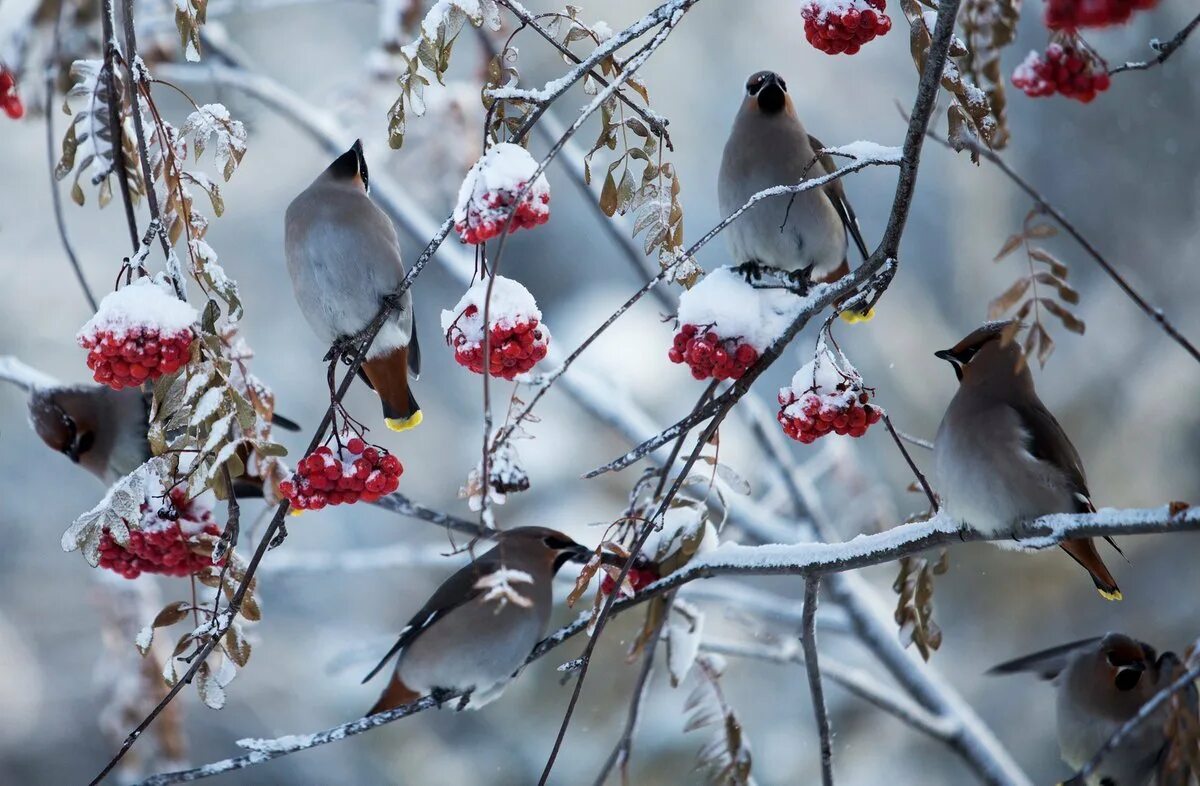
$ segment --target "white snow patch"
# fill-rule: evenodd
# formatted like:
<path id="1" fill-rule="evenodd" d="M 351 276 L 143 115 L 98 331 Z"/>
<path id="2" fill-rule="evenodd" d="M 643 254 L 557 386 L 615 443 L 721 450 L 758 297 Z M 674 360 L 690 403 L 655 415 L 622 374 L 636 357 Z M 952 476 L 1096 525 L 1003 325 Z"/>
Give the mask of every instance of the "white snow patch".
<path id="1" fill-rule="evenodd" d="M 495 144 L 472 166 L 461 184 L 454 213 L 455 224 L 466 222 L 472 210 L 482 217 L 498 210 L 487 203 L 487 197 L 503 190 L 515 195 L 529 182 L 538 168 L 538 164 L 524 147 L 510 143 Z M 528 190 L 524 201 L 533 202 L 549 196 L 549 184 L 544 174 L 539 174 Z M 505 219 L 508 215 L 504 209 L 500 209 Z"/>
<path id="2" fill-rule="evenodd" d="M 189 328 L 195 323 L 199 315 L 196 309 L 189 304 L 176 298 L 162 274 L 155 277 L 143 277 L 103 298 L 95 315 L 80 330 L 76 338 L 89 337 L 99 332 L 110 332 L 120 337 L 133 328 L 156 328 L 162 335 L 174 334 Z"/>
<path id="3" fill-rule="evenodd" d="M 696 325 L 701 331 L 712 328 L 722 339 L 739 338 L 760 353 L 785 332 L 808 300 L 783 289 L 757 289 L 747 283 L 743 277 L 728 267 L 721 267 L 709 274 L 695 286 L 681 295 L 678 316 L 681 323 Z M 817 292 L 819 287 L 813 287 L 808 296 Z"/>
<path id="4" fill-rule="evenodd" d="M 882 163 L 898 164 L 902 160 L 903 152 L 901 147 L 880 145 L 874 142 L 863 140 L 859 140 L 836 147 L 823 148 L 829 154 L 848 156 L 860 161 L 876 161 Z"/>
<path id="5" fill-rule="evenodd" d="M 532 319 L 541 320 L 541 313 L 532 294 L 518 281 L 495 275 L 488 312 L 490 326 L 509 329 L 519 322 L 526 322 Z M 469 342 L 480 343 L 484 338 L 484 304 L 487 299 L 488 279 L 481 279 L 469 288 L 453 309 L 441 311 L 441 323 L 443 332 L 448 334 L 453 327 L 462 332 Z M 470 315 L 466 313 L 471 306 L 475 309 Z"/>

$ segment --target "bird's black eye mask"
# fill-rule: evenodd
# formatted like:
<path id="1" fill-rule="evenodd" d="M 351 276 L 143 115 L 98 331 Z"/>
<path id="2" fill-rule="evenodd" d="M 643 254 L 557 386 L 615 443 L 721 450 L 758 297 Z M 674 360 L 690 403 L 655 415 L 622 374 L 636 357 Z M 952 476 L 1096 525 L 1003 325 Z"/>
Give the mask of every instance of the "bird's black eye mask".
<path id="1" fill-rule="evenodd" d="M 94 434 L 90 431 L 79 433 L 75 421 L 63 413 L 61 417 L 67 431 L 67 439 L 61 451 L 65 455 L 75 463 L 79 463 L 81 456 L 92 448 L 94 441 Z"/>

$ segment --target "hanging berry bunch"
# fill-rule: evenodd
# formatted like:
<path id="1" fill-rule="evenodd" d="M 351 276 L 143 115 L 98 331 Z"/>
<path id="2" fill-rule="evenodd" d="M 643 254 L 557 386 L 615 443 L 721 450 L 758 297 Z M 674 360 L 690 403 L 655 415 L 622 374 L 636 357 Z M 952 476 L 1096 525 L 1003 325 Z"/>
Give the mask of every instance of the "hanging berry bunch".
<path id="1" fill-rule="evenodd" d="M 510 380 L 529 371 L 547 355 L 551 333 L 541 321 L 542 316 L 531 293 L 518 282 L 495 275 L 488 311 L 488 374 Z M 484 322 L 485 302 L 488 297 L 488 278 L 473 284 L 452 310 L 442 310 L 441 320 L 447 343 L 454 349 L 456 362 L 474 372 L 482 375 L 484 367 Z"/>
<path id="2" fill-rule="evenodd" d="M 806 38 L 812 46 L 827 54 L 856 54 L 862 45 L 889 32 L 892 22 L 885 12 L 886 0 L 812 0 L 803 7 L 802 13 Z"/>
<path id="3" fill-rule="evenodd" d="M 454 213 L 455 230 L 464 243 L 479 244 L 501 234 L 511 218 L 511 230 L 531 228 L 544 223 L 549 219 L 550 190 L 547 179 L 541 174 L 529 184 L 539 165 L 523 147 L 510 143 L 498 143 L 489 148 L 470 170 L 461 185 Z M 528 187 L 524 196 L 517 205 L 518 196 Z"/>
<path id="4" fill-rule="evenodd" d="M 362 500 L 373 502 L 397 489 L 404 468 L 396 456 L 377 446 L 369 445 L 358 436 L 350 439 L 336 452 L 328 446 L 322 446 L 300 460 L 292 477 L 280 483 L 279 489 L 295 510 L 318 510 L 328 505 L 349 504 Z"/>
<path id="5" fill-rule="evenodd" d="M 1058 94 L 1086 103 L 1092 101 L 1097 94 L 1107 90 L 1112 82 L 1105 63 L 1076 37 L 1068 36 L 1049 44 L 1043 55 L 1033 50 L 1012 74 L 1013 85 L 1032 97 L 1043 97 Z"/>
<path id="6" fill-rule="evenodd" d="M 214 518 L 208 495 L 188 499 L 182 486 L 171 489 L 165 500 L 149 498 L 141 506 L 141 520 L 138 526 L 129 528 L 126 544 L 119 544 L 108 527 L 104 528 L 99 545 L 99 566 L 110 570 L 128 579 L 133 579 L 146 572 L 180 577 L 192 575 L 212 565 L 212 546 L 215 540 L 204 543 L 199 536 L 219 537 L 221 531 Z"/>
<path id="7" fill-rule="evenodd" d="M 96 313 L 80 330 L 75 338 L 80 346 L 88 350 L 87 363 L 96 381 L 117 390 L 138 385 L 178 371 L 188 361 L 195 334 L 193 327 L 198 318 L 198 312 L 187 303 L 177 299 L 163 281 L 148 277 L 143 277 L 104 297 Z"/>
<path id="8" fill-rule="evenodd" d="M 716 270 L 681 295 L 678 317 L 680 325 L 667 356 L 672 363 L 687 364 L 696 379 L 739 379 L 757 360 L 764 349 L 787 328 L 801 300 L 784 289 L 758 289 L 747 283 L 741 275 L 724 266 Z"/>
<path id="9" fill-rule="evenodd" d="M 0 65 L 0 106 L 8 117 L 14 120 L 20 119 L 24 114 L 24 107 L 17 90 L 16 76 L 6 66 Z"/>
<path id="10" fill-rule="evenodd" d="M 778 397 L 780 408 L 777 418 L 788 436 L 808 445 L 829 432 L 856 437 L 862 436 L 870 426 L 881 419 L 881 409 L 869 403 L 874 391 L 864 386 L 862 378 L 839 351 L 840 361 L 821 341 L 815 358 L 803 366 L 794 376 L 789 386 L 780 389 Z"/>
<path id="11" fill-rule="evenodd" d="M 1049 29 L 1072 31 L 1078 28 L 1089 27 L 1102 27 L 1121 24 L 1127 22 L 1135 11 L 1153 9 L 1159 0 L 1046 0 L 1044 20 Z"/>

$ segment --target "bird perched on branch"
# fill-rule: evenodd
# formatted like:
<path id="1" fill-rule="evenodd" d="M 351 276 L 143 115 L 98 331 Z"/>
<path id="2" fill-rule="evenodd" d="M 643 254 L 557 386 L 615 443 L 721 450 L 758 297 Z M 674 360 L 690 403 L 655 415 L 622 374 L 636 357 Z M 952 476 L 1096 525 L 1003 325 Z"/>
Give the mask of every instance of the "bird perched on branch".
<path id="1" fill-rule="evenodd" d="M 1018 343 L 1001 335 L 1013 322 L 995 322 L 982 325 L 951 348 L 934 353 L 952 365 L 960 384 L 938 428 L 934 450 L 934 483 L 948 514 L 991 535 L 1011 533 L 1019 522 L 1048 514 L 1094 512 L 1080 457 L 1061 426 L 1037 396 L 1031 374 Z M 1121 600 L 1121 592 L 1090 537 L 1064 540 L 1060 546 L 1089 572 L 1099 593 L 1108 600 Z"/>
<path id="2" fill-rule="evenodd" d="M 1135 715 L 1149 699 L 1180 676 L 1180 660 L 1172 651 L 1158 656 L 1151 646 L 1119 633 L 1109 633 L 1104 636 L 1068 643 L 1004 663 L 991 669 L 990 674 L 1033 673 L 1055 682 L 1057 697 L 1057 735 L 1062 759 L 1077 771 L 1099 751 L 1119 727 Z M 1089 786 L 1144 786 L 1157 774 L 1156 786 L 1184 786 L 1189 782 L 1186 766 L 1173 770 L 1167 765 L 1170 740 L 1163 735 L 1170 708 L 1165 703 L 1116 748 L 1104 755 L 1096 771 L 1086 781 Z M 1198 706 L 1197 690 L 1192 685 L 1180 692 L 1182 707 L 1195 719 Z"/>
<path id="3" fill-rule="evenodd" d="M 317 336 L 332 345 L 344 343 L 367 329 L 388 296 L 397 290 L 406 274 L 392 220 L 368 197 L 369 177 L 360 140 L 334 161 L 287 207 L 285 223 L 285 255 L 297 302 Z M 420 354 L 413 315 L 411 293 L 406 291 L 374 339 L 360 373 L 381 398 L 386 426 L 399 432 L 420 424 L 422 412 L 410 388 L 410 372 L 414 379 L 420 374 Z"/>
<path id="4" fill-rule="evenodd" d="M 851 238 L 865 260 L 870 255 L 840 181 L 801 193 L 776 195 L 759 201 L 725 229 L 731 253 L 748 282 L 761 277 L 764 267 L 788 272 L 790 280 L 803 292 L 814 282 L 832 282 L 848 272 L 847 249 Z M 784 80 L 772 71 L 759 71 L 748 78 L 743 99 L 724 149 L 718 180 L 719 207 L 724 217 L 733 213 L 760 191 L 777 186 L 789 186 L 836 171 L 837 167 L 830 155 L 817 153 L 825 146 L 808 133 L 798 117 Z"/>
<path id="5" fill-rule="evenodd" d="M 405 705 L 426 694 L 469 693 L 466 705 L 476 709 L 497 698 L 546 632 L 552 608 L 552 579 L 567 561 L 586 562 L 594 552 L 554 529 L 539 527 L 519 527 L 499 533 L 496 545 L 448 578 L 409 622 L 392 648 L 362 682 L 369 681 L 398 653 L 400 653 L 390 682 L 368 715 Z"/>

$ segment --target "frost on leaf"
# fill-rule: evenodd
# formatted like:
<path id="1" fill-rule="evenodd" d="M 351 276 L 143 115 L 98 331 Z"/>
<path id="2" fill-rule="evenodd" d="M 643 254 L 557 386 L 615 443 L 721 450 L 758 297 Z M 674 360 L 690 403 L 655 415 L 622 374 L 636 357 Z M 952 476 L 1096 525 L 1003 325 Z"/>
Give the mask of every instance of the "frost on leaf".
<path id="1" fill-rule="evenodd" d="M 79 205 L 85 204 L 85 196 L 80 180 L 86 176 L 93 186 L 99 186 L 98 199 L 101 208 L 111 201 L 113 193 L 111 179 L 115 169 L 110 110 L 113 101 L 118 101 L 118 115 L 124 125 L 129 117 L 129 106 L 120 96 L 123 92 L 120 71 L 106 72 L 102 61 L 80 59 L 71 64 L 70 73 L 73 83 L 65 98 L 63 111 L 73 115 L 62 141 L 62 153 L 54 172 L 55 179 L 62 181 L 74 170 L 75 174 L 70 196 Z M 136 149 L 132 142 L 132 129 L 127 128 L 122 136 L 126 178 L 135 199 L 144 192 Z M 115 87 L 115 94 L 110 88 L 110 77 Z"/>
<path id="2" fill-rule="evenodd" d="M 207 0 L 175 0 L 175 20 L 187 62 L 196 62 L 200 60 L 200 49 L 201 45 L 200 30 L 206 20 Z"/>
<path id="3" fill-rule="evenodd" d="M 992 149 L 1002 149 L 1007 143 L 1010 136 L 1005 117 L 1006 99 L 1000 61 L 1001 51 L 1015 39 L 1020 10 L 1020 0 L 965 0 L 959 13 L 958 20 L 965 36 L 966 53 L 959 58 L 959 66 L 970 82 L 980 86 L 987 94 L 990 111 L 995 127 L 991 142 Z"/>
<path id="4" fill-rule="evenodd" d="M 716 786 L 748 786 L 753 783 L 751 749 L 738 715 L 726 701 L 719 681 L 725 668 L 723 659 L 712 655 L 699 655 L 691 672 L 695 688 L 683 708 L 687 718 L 684 733 L 705 728 L 712 728 L 712 737 L 697 753 L 698 767 L 704 770 L 710 783 Z"/>
<path id="5" fill-rule="evenodd" d="M 988 319 L 998 319 L 1006 315 L 1013 320 L 1004 330 L 1001 336 L 1002 344 L 1020 340 L 1023 351 L 1018 361 L 1018 371 L 1035 354 L 1043 368 L 1054 348 L 1054 343 L 1043 321 L 1043 311 L 1058 319 L 1068 331 L 1082 335 L 1086 328 L 1085 323 L 1069 307 L 1079 303 L 1079 293 L 1066 283 L 1069 267 L 1036 242 L 1055 236 L 1058 230 L 1052 225 L 1038 220 L 1041 214 L 1036 208 L 1027 214 L 1021 231 L 1009 237 L 994 259 L 998 263 L 1020 247 L 1025 253 L 1028 274 L 1020 276 L 1003 292 L 989 303 Z M 1023 342 L 1018 336 L 1027 327 Z"/>
<path id="6" fill-rule="evenodd" d="M 667 664 L 672 686 L 676 687 L 686 678 L 697 658 L 704 628 L 704 614 L 696 607 L 677 598 L 673 605 L 665 634 L 667 649 Z"/>
<path id="7" fill-rule="evenodd" d="M 76 519 L 63 535 L 61 541 L 62 550 L 69 552 L 80 549 L 88 563 L 94 567 L 99 564 L 101 538 L 107 532 L 120 545 L 128 543 L 130 523 L 139 521 L 141 517 L 141 507 L 146 500 L 148 477 L 157 470 L 157 460 L 152 459 L 113 484 L 99 504 Z"/>
<path id="8" fill-rule="evenodd" d="M 481 601 L 485 603 L 496 603 L 495 613 L 498 613 L 510 603 L 522 608 L 528 608 L 532 606 L 532 600 L 528 597 L 521 594 L 513 585 L 518 584 L 533 584 L 533 579 L 531 575 L 523 571 L 502 567 L 479 578 L 473 588 L 483 592 Z"/>
<path id="9" fill-rule="evenodd" d="M 240 164 L 246 150 L 246 131 L 242 122 L 231 118 L 226 106 L 219 104 L 204 104 L 189 115 L 180 131 L 181 137 L 192 144 L 194 159 L 198 161 L 211 142 L 217 168 L 222 172 L 224 178 L 227 182 Z"/>
<path id="10" fill-rule="evenodd" d="M 430 84 L 429 73 L 442 85 L 449 63 L 452 49 L 459 33 L 468 21 L 476 27 L 486 26 L 491 30 L 499 30 L 501 21 L 498 4 L 493 0 L 436 0 L 422 20 L 417 38 L 399 49 L 398 56 L 402 63 L 401 72 L 397 80 L 402 92 L 389 111 L 389 144 L 394 148 L 402 147 L 405 131 L 407 109 L 411 109 L 415 115 L 421 116 L 425 111 L 423 91 Z"/>
<path id="11" fill-rule="evenodd" d="M 938 649 L 942 642 L 942 632 L 933 619 L 933 576 L 944 574 L 948 568 L 948 552 L 943 548 L 936 562 L 931 563 L 927 558 L 918 556 L 903 557 L 900 561 L 900 571 L 892 588 L 898 595 L 898 602 L 894 616 L 899 628 L 899 638 L 904 647 L 915 645 L 922 658 L 928 662 L 932 652 Z"/>

